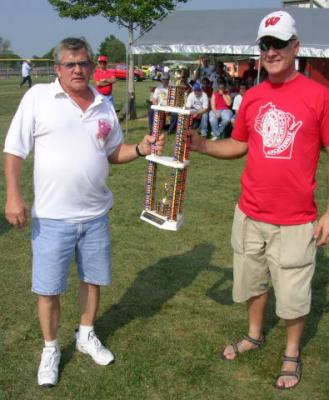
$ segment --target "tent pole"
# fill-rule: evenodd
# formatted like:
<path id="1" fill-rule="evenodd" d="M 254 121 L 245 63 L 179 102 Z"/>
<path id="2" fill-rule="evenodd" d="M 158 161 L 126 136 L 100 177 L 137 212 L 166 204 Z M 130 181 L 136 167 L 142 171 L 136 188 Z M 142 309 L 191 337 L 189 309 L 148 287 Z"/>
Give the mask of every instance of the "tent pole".
<path id="1" fill-rule="evenodd" d="M 257 78 L 257 83 L 258 85 L 260 81 L 260 77 L 261 63 L 261 56 L 259 55 L 258 59 L 258 63 Z"/>
<path id="2" fill-rule="evenodd" d="M 127 106 L 125 116 L 125 135 L 127 138 L 128 134 L 128 118 L 129 100 L 129 69 L 128 71 L 129 65 L 129 58 L 128 54 L 129 50 L 128 51 L 129 45 L 129 38 L 127 43 L 126 50 L 126 96 Z"/>

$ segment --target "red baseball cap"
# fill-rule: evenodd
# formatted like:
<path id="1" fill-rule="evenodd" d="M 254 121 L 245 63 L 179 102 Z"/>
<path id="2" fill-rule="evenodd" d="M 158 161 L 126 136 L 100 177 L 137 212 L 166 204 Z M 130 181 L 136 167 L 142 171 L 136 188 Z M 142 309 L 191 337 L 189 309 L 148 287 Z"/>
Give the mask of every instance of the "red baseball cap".
<path id="1" fill-rule="evenodd" d="M 98 58 L 98 62 L 107 62 L 108 58 L 108 57 L 104 55 L 100 55 Z"/>

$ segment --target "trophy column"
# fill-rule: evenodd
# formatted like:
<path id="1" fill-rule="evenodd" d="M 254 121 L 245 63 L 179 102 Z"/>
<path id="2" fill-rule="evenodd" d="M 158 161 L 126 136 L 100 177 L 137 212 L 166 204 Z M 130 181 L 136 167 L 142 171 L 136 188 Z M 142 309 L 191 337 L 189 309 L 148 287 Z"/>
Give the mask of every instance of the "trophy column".
<path id="1" fill-rule="evenodd" d="M 189 164 L 189 146 L 190 138 L 186 135 L 191 123 L 191 111 L 180 107 L 168 105 L 170 106 L 151 106 L 155 111 L 152 132 L 153 136 L 158 137 L 163 127 L 166 113 L 177 113 L 178 117 L 174 147 L 172 156 L 158 156 L 155 151 L 155 147 L 151 149 L 151 154 L 146 157 L 148 163 L 147 167 L 146 186 L 144 208 L 141 215 L 141 219 L 161 229 L 176 231 L 183 224 L 183 208 L 185 188 L 187 173 L 187 167 Z M 160 165 L 166 169 L 164 173 L 166 177 L 164 183 L 160 188 L 158 179 Z M 169 104 L 176 103 L 172 99 L 176 97 L 173 94 L 173 87 L 169 87 L 169 95 L 168 93 Z M 179 98 L 180 102 L 183 100 Z"/>

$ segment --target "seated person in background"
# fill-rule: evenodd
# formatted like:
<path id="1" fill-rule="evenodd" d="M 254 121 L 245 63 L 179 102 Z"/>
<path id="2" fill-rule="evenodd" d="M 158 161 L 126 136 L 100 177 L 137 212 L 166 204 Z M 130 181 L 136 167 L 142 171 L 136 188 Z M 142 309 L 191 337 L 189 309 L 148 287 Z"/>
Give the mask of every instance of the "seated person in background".
<path id="1" fill-rule="evenodd" d="M 189 81 L 189 79 L 188 70 L 184 69 L 186 70 L 182 70 L 181 73 L 180 78 L 176 81 L 176 85 L 183 86 L 184 88 L 184 105 L 186 102 L 186 100 L 188 96 L 192 91 L 192 86 Z"/>
<path id="2" fill-rule="evenodd" d="M 193 121 L 192 126 L 193 130 L 199 128 L 202 137 L 207 137 L 208 127 L 208 117 L 209 101 L 208 97 L 206 93 L 202 91 L 201 85 L 198 83 L 193 84 L 193 91 L 188 95 L 185 106 L 186 109 L 190 109 L 194 111 L 192 115 Z"/>
<path id="3" fill-rule="evenodd" d="M 244 72 L 242 78 L 245 83 L 246 83 L 247 87 L 248 88 L 249 88 L 255 85 L 257 80 L 258 71 L 259 70 L 255 69 L 255 59 L 251 58 L 248 63 L 248 69 L 245 71 Z"/>
<path id="4" fill-rule="evenodd" d="M 113 85 L 116 81 L 115 77 L 107 68 L 107 62 L 108 58 L 104 55 L 100 55 L 98 58 L 98 65 L 95 69 L 93 74 L 93 78 L 95 86 L 97 91 L 105 96 L 113 103 L 113 98 L 112 93 Z"/>
<path id="5" fill-rule="evenodd" d="M 161 77 L 162 84 L 154 90 L 153 94 L 151 98 L 152 105 L 167 106 L 168 93 L 168 89 L 170 77 L 169 73 L 163 73 Z M 176 129 L 177 119 L 178 115 L 174 113 L 170 113 L 170 122 L 169 126 L 168 133 L 174 133 Z M 151 107 L 148 112 L 149 128 L 150 132 L 152 131 L 154 111 Z"/>
<path id="6" fill-rule="evenodd" d="M 189 82 L 189 73 L 188 69 L 183 68 L 185 69 L 180 70 L 179 75 L 177 78 L 176 83 L 177 86 L 184 86 L 186 91 L 187 95 L 192 91 L 192 87 Z"/>
<path id="7" fill-rule="evenodd" d="M 213 91 L 212 85 L 208 77 L 204 77 L 201 82 L 202 91 L 206 93 L 209 99 L 211 98 Z"/>
<path id="8" fill-rule="evenodd" d="M 232 85 L 232 78 L 227 72 L 225 69 L 225 66 L 223 62 L 219 61 L 217 61 L 215 66 L 215 70 L 210 76 L 210 81 L 212 85 L 213 90 L 216 91 L 218 90 L 218 84 L 219 80 L 225 83 L 225 85 Z"/>
<path id="9" fill-rule="evenodd" d="M 240 107 L 242 100 L 243 97 L 247 89 L 247 86 L 245 82 L 241 81 L 239 87 L 239 93 L 234 97 L 233 102 L 232 111 L 233 109 L 234 114 L 231 120 L 232 127 L 234 127 L 234 124 Z"/>
<path id="10" fill-rule="evenodd" d="M 210 64 L 209 57 L 205 56 L 201 56 L 199 59 L 199 64 L 194 74 L 194 81 L 197 82 L 201 83 L 202 79 L 206 77 L 210 78 L 211 74 L 215 71 L 215 69 L 214 65 Z"/>
<path id="11" fill-rule="evenodd" d="M 148 106 L 149 108 L 153 103 L 153 97 L 156 87 L 154 86 L 150 86 L 149 89 L 149 97 L 150 98 L 146 99 L 146 103 Z"/>
<path id="12" fill-rule="evenodd" d="M 218 91 L 214 92 L 211 98 L 211 109 L 209 113 L 209 120 L 211 127 L 212 131 L 211 133 L 213 141 L 218 140 L 223 133 L 225 129 L 230 122 L 233 114 L 231 108 L 232 100 L 230 95 L 224 82 L 220 80 L 218 83 Z"/>

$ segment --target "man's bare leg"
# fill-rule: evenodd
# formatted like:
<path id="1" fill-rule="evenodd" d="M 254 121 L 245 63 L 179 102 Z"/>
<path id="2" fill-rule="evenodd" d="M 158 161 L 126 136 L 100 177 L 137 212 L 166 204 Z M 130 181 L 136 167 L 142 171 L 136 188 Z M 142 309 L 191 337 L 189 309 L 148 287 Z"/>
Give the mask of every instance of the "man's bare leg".
<path id="1" fill-rule="evenodd" d="M 89 326 L 93 326 L 95 321 L 98 309 L 100 298 L 100 286 L 87 283 L 83 282 L 80 282 L 79 295 L 80 317 L 80 325 Z"/>
<path id="2" fill-rule="evenodd" d="M 49 296 L 39 295 L 38 298 L 37 309 L 38 307 L 38 313 L 42 334 L 43 334 L 44 340 L 49 342 L 57 339 L 57 333 L 60 315 L 60 306 L 59 295 Z"/>
<path id="3" fill-rule="evenodd" d="M 286 346 L 285 355 L 289 357 L 296 357 L 300 355 L 300 343 L 306 320 L 306 316 L 295 319 L 285 320 L 286 325 L 287 337 L 287 341 Z M 285 388 L 290 388 L 294 386 L 298 383 L 298 378 L 294 376 L 282 376 L 277 379 L 276 387 Z M 295 362 L 285 361 L 284 360 L 282 368 L 283 371 L 296 371 L 297 364 Z"/>
<path id="4" fill-rule="evenodd" d="M 57 333 L 60 315 L 60 306 L 59 295 L 49 296 L 39 295 L 37 305 L 40 324 L 45 343 L 42 353 L 37 375 L 38 385 L 45 387 L 51 387 L 57 384 L 58 378 L 58 369 L 61 355 L 57 338 Z"/>
<path id="5" fill-rule="evenodd" d="M 80 352 L 89 354 L 98 365 L 107 365 L 113 363 L 115 359 L 115 357 L 112 352 L 103 345 L 97 337 L 93 329 L 99 304 L 100 296 L 100 286 L 81 282 L 80 287 L 79 299 L 81 316 L 80 317 L 80 323 L 79 332 L 76 332 L 76 347 Z"/>
<path id="6" fill-rule="evenodd" d="M 258 340 L 262 338 L 263 330 L 263 326 L 264 314 L 269 295 L 266 291 L 264 294 L 250 298 L 247 302 L 248 320 L 249 327 L 248 330 L 248 336 L 254 339 Z M 236 344 L 240 353 L 257 348 L 258 346 L 244 339 Z M 228 360 L 234 360 L 237 355 L 232 346 L 233 345 L 228 345 L 223 352 L 223 356 Z"/>

